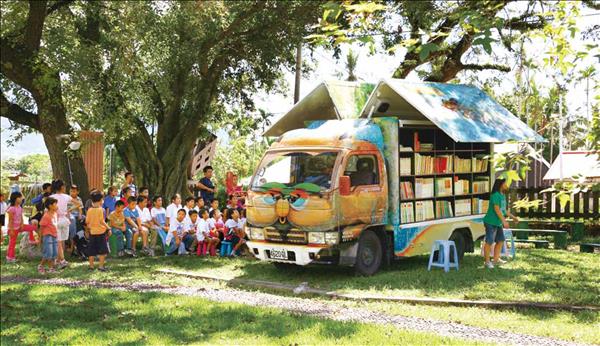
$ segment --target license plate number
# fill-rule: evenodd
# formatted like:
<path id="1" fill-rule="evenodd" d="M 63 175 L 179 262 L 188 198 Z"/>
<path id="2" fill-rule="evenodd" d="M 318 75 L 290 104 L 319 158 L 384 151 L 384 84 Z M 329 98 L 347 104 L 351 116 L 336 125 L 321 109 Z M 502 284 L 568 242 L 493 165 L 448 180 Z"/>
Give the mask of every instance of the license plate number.
<path id="1" fill-rule="evenodd" d="M 275 259 L 286 260 L 288 259 L 288 255 L 286 250 L 282 249 L 271 249 L 270 252 L 270 258 Z"/>

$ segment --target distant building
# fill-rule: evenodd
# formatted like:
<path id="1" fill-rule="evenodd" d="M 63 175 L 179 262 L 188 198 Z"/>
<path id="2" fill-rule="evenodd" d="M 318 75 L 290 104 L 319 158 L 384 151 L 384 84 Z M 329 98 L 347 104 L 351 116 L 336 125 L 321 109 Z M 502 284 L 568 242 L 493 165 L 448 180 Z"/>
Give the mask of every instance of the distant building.
<path id="1" fill-rule="evenodd" d="M 573 181 L 582 180 L 587 183 L 596 183 L 600 182 L 600 157 L 598 151 L 566 151 L 559 154 L 544 177 L 543 179 L 550 182 L 563 181 Z"/>

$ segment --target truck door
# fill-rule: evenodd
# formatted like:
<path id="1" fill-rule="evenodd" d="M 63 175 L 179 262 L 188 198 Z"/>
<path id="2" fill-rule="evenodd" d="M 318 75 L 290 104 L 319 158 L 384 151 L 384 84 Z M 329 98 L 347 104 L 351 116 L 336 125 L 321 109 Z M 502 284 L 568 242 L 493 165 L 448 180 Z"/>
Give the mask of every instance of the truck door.
<path id="1" fill-rule="evenodd" d="M 350 153 L 347 157 L 343 175 L 350 177 L 351 187 L 351 194 L 346 196 L 341 196 L 341 216 L 342 224 L 348 225 L 356 223 L 373 224 L 378 224 L 383 223 L 385 212 L 387 193 L 385 186 L 384 172 L 385 172 L 381 156 L 377 153 Z"/>

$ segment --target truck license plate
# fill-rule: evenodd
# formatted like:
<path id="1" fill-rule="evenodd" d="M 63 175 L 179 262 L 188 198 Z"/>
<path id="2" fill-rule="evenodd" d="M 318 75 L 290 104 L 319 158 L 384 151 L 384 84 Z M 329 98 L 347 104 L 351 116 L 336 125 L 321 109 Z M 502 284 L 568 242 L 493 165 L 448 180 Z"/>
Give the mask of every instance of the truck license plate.
<path id="1" fill-rule="evenodd" d="M 270 258 L 273 259 L 287 260 L 288 258 L 287 251 L 283 249 L 271 249 L 270 252 Z"/>

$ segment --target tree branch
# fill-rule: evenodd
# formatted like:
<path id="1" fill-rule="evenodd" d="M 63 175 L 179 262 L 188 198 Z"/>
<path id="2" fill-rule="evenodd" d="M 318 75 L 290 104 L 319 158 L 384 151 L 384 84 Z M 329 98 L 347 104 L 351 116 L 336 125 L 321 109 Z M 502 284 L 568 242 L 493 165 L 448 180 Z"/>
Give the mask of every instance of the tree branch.
<path id="1" fill-rule="evenodd" d="M 30 0 L 29 5 L 29 10 L 25 27 L 23 43 L 27 49 L 28 49 L 32 52 L 38 50 L 40 45 L 42 35 L 43 27 L 46 15 L 46 1 L 40 1 Z"/>
<path id="2" fill-rule="evenodd" d="M 33 128 L 40 131 L 40 127 L 38 115 L 32 112 L 27 111 L 18 105 L 9 101 L 5 96 L 3 92 L 0 92 L 0 116 L 5 117 L 19 124 Z"/>
<path id="3" fill-rule="evenodd" d="M 498 70 L 504 72 L 510 72 L 510 67 L 505 65 L 495 64 L 462 64 L 462 69 L 465 70 L 477 70 L 479 71 L 489 69 Z"/>

